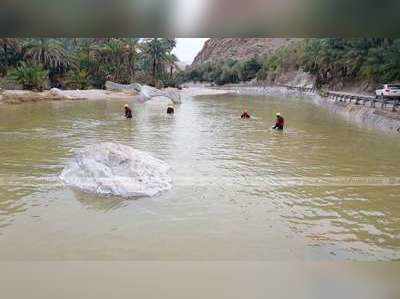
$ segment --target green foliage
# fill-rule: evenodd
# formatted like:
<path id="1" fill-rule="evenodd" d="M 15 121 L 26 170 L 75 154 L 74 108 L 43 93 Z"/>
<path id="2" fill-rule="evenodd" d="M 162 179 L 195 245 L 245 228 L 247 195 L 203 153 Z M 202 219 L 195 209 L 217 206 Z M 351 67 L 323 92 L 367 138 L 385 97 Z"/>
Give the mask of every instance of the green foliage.
<path id="1" fill-rule="evenodd" d="M 22 85 L 23 89 L 32 90 L 37 90 L 41 91 L 45 87 L 45 83 L 48 76 L 48 71 L 44 70 L 41 66 L 33 65 L 28 64 L 22 61 L 14 70 L 10 72 L 9 77 L 16 82 L 21 85 Z"/>
<path id="2" fill-rule="evenodd" d="M 176 64 L 177 58 L 171 53 L 176 44 L 175 39 L 157 38 L 146 39 L 126 38 L 0 38 L 0 76 L 4 76 L 11 70 L 25 68 L 36 68 L 47 71 L 48 76 L 43 82 L 50 81 L 51 86 L 74 88 L 87 88 L 91 87 L 102 88 L 107 80 L 122 83 L 137 82 L 159 86 L 178 86 L 184 81 L 212 82 L 219 85 L 249 81 L 254 79 L 274 81 L 279 75 L 289 71 L 301 69 L 314 75 L 317 79 L 317 85 L 323 85 L 338 82 L 365 80 L 375 83 L 387 83 L 400 81 L 400 39 L 380 38 L 367 38 L 347 39 L 337 38 L 307 39 L 280 49 L 273 54 L 265 57 L 255 57 L 246 61 L 238 61 L 231 59 L 206 63 L 190 68 L 184 72 L 177 72 Z M 30 69 L 30 74 L 35 73 Z M 27 73 L 21 77 L 27 77 Z"/>
<path id="3" fill-rule="evenodd" d="M 176 45 L 176 41 L 174 39 L 160 38 L 153 38 L 151 39 L 145 39 L 141 47 L 142 55 L 141 65 L 144 71 L 151 75 L 153 80 L 152 85 L 159 85 L 157 81 L 163 81 L 163 79 L 168 78 L 165 73 L 168 73 L 168 68 L 175 63 L 177 59 L 172 53 L 172 51 Z"/>
<path id="4" fill-rule="evenodd" d="M 251 80 L 255 78 L 257 73 L 260 69 L 261 65 L 256 58 L 254 58 L 243 62 L 239 62 L 235 60 L 230 59 L 225 62 L 209 62 L 196 67 L 190 69 L 186 74 L 185 79 L 186 81 L 203 82 L 213 82 L 219 85 L 234 83 L 238 83 L 241 81 L 247 81 Z"/>
<path id="5" fill-rule="evenodd" d="M 20 60 L 21 58 L 21 50 L 19 44 L 18 39 L 14 38 L 0 38 L 0 74 L 4 76 L 7 74 L 7 70 L 16 66 Z"/>
<path id="6" fill-rule="evenodd" d="M 49 39 L 41 38 L 39 39 L 30 39 L 23 44 L 24 51 L 24 55 L 25 59 L 32 62 L 37 64 L 41 64 L 45 69 L 65 67 L 70 66 L 70 60 L 62 44 L 58 41 L 54 39 Z"/>
<path id="7" fill-rule="evenodd" d="M 171 53 L 176 44 L 175 40 L 162 38 L 141 40 L 137 38 L 34 38 L 15 39 L 5 38 L 0 40 L 0 76 L 5 76 L 8 71 L 15 68 L 19 63 L 24 62 L 26 66 L 36 65 L 47 71 L 50 86 L 73 88 L 87 88 L 91 86 L 98 88 L 103 88 L 107 80 L 126 84 L 137 80 L 142 83 L 151 84 L 157 81 L 158 85 L 174 84 L 177 58 Z"/>
<path id="8" fill-rule="evenodd" d="M 300 61 L 303 51 L 302 45 L 297 45 L 295 46 L 290 46 L 279 49 L 272 55 L 264 58 L 264 60 L 260 69 L 256 75 L 258 80 L 267 80 L 268 78 L 273 80 L 276 76 L 282 73 L 298 69 L 300 66 Z"/>
<path id="9" fill-rule="evenodd" d="M 255 77 L 260 81 L 265 80 L 274 81 L 280 74 L 301 69 L 314 75 L 317 79 L 317 84 L 321 85 L 339 82 L 366 80 L 375 83 L 387 83 L 400 81 L 400 39 L 378 38 L 360 38 L 354 39 L 332 38 L 325 38 L 321 39 L 307 39 L 301 42 L 289 45 L 278 50 L 273 54 L 262 58 L 256 58 L 241 62 L 229 60 L 224 63 L 220 62 L 208 63 L 194 67 L 186 72 L 185 81 L 213 82 L 217 84 L 235 83 L 241 81 L 250 81 Z"/>
<path id="10" fill-rule="evenodd" d="M 84 90 L 89 88 L 90 86 L 89 82 L 88 73 L 85 69 L 81 69 L 83 70 L 72 70 L 68 73 L 67 74 L 65 85 L 68 89 L 79 89 Z"/>
<path id="11" fill-rule="evenodd" d="M 255 78 L 258 72 L 261 68 L 262 66 L 256 58 L 252 58 L 240 64 L 238 69 L 240 81 L 249 81 Z"/>
<path id="12" fill-rule="evenodd" d="M 350 80 L 367 80 L 371 82 L 382 83 L 390 82 L 400 80 L 400 40 L 396 39 L 380 38 L 364 38 L 350 39 L 328 38 L 326 39 L 311 39 L 306 42 L 304 48 L 304 54 L 301 58 L 302 67 L 309 73 L 316 75 L 318 84 L 326 84 L 334 80 L 339 80 L 343 81 Z"/>

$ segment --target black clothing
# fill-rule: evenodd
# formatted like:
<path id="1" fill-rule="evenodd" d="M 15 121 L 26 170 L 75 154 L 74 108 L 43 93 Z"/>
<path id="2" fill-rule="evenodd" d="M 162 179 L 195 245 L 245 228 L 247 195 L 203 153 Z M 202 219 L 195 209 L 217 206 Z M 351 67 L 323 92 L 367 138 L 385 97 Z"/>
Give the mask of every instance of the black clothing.
<path id="1" fill-rule="evenodd" d="M 242 119 L 246 119 L 250 118 L 250 116 L 247 112 L 243 112 L 241 116 Z"/>
<path id="2" fill-rule="evenodd" d="M 129 119 L 132 118 L 132 111 L 129 107 L 125 107 L 125 117 Z"/>

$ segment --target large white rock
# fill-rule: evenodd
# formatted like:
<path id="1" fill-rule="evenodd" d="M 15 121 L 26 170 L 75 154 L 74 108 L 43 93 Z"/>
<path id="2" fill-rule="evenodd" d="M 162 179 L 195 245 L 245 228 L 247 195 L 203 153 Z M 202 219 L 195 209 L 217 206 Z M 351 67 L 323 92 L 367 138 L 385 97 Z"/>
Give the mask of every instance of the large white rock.
<path id="1" fill-rule="evenodd" d="M 89 146 L 77 153 L 64 169 L 60 176 L 61 180 L 67 185 L 88 192 L 104 195 L 114 195 L 124 197 L 153 196 L 163 191 L 171 189 L 171 179 L 168 174 L 170 168 L 168 164 L 146 153 L 124 145 L 113 143 L 101 143 L 101 144 Z"/>
<path id="2" fill-rule="evenodd" d="M 139 92 L 139 101 L 145 102 L 151 100 L 155 98 L 166 98 L 170 100 L 175 104 L 181 104 L 181 95 L 173 89 L 168 89 L 160 90 L 150 86 L 138 84 L 139 83 L 133 83 L 128 85 L 120 84 L 109 81 L 108 80 L 105 84 L 107 90 L 127 90 Z"/>

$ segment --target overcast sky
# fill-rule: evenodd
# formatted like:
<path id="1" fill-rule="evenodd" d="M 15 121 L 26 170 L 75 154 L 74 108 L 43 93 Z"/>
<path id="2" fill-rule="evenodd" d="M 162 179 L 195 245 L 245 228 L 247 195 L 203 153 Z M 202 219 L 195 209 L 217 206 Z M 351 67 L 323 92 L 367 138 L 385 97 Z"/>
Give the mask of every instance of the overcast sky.
<path id="1" fill-rule="evenodd" d="M 175 49 L 174 50 L 175 55 L 177 56 L 179 60 L 184 62 L 190 65 L 197 54 L 202 48 L 205 42 L 208 38 L 177 38 L 177 45 Z"/>

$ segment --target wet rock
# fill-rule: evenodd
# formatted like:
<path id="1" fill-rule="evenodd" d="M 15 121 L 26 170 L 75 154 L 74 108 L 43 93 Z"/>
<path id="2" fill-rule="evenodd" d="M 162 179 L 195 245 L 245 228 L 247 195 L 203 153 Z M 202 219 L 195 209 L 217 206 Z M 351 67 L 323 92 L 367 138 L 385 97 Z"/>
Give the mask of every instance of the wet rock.
<path id="1" fill-rule="evenodd" d="M 124 145 L 113 143 L 103 143 L 90 146 L 78 152 L 64 169 L 59 178 L 68 186 L 74 187 L 83 191 L 103 195 L 111 195 L 125 197 L 153 196 L 163 191 L 171 189 L 171 179 L 168 174 L 170 168 L 168 164 L 146 153 Z"/>

